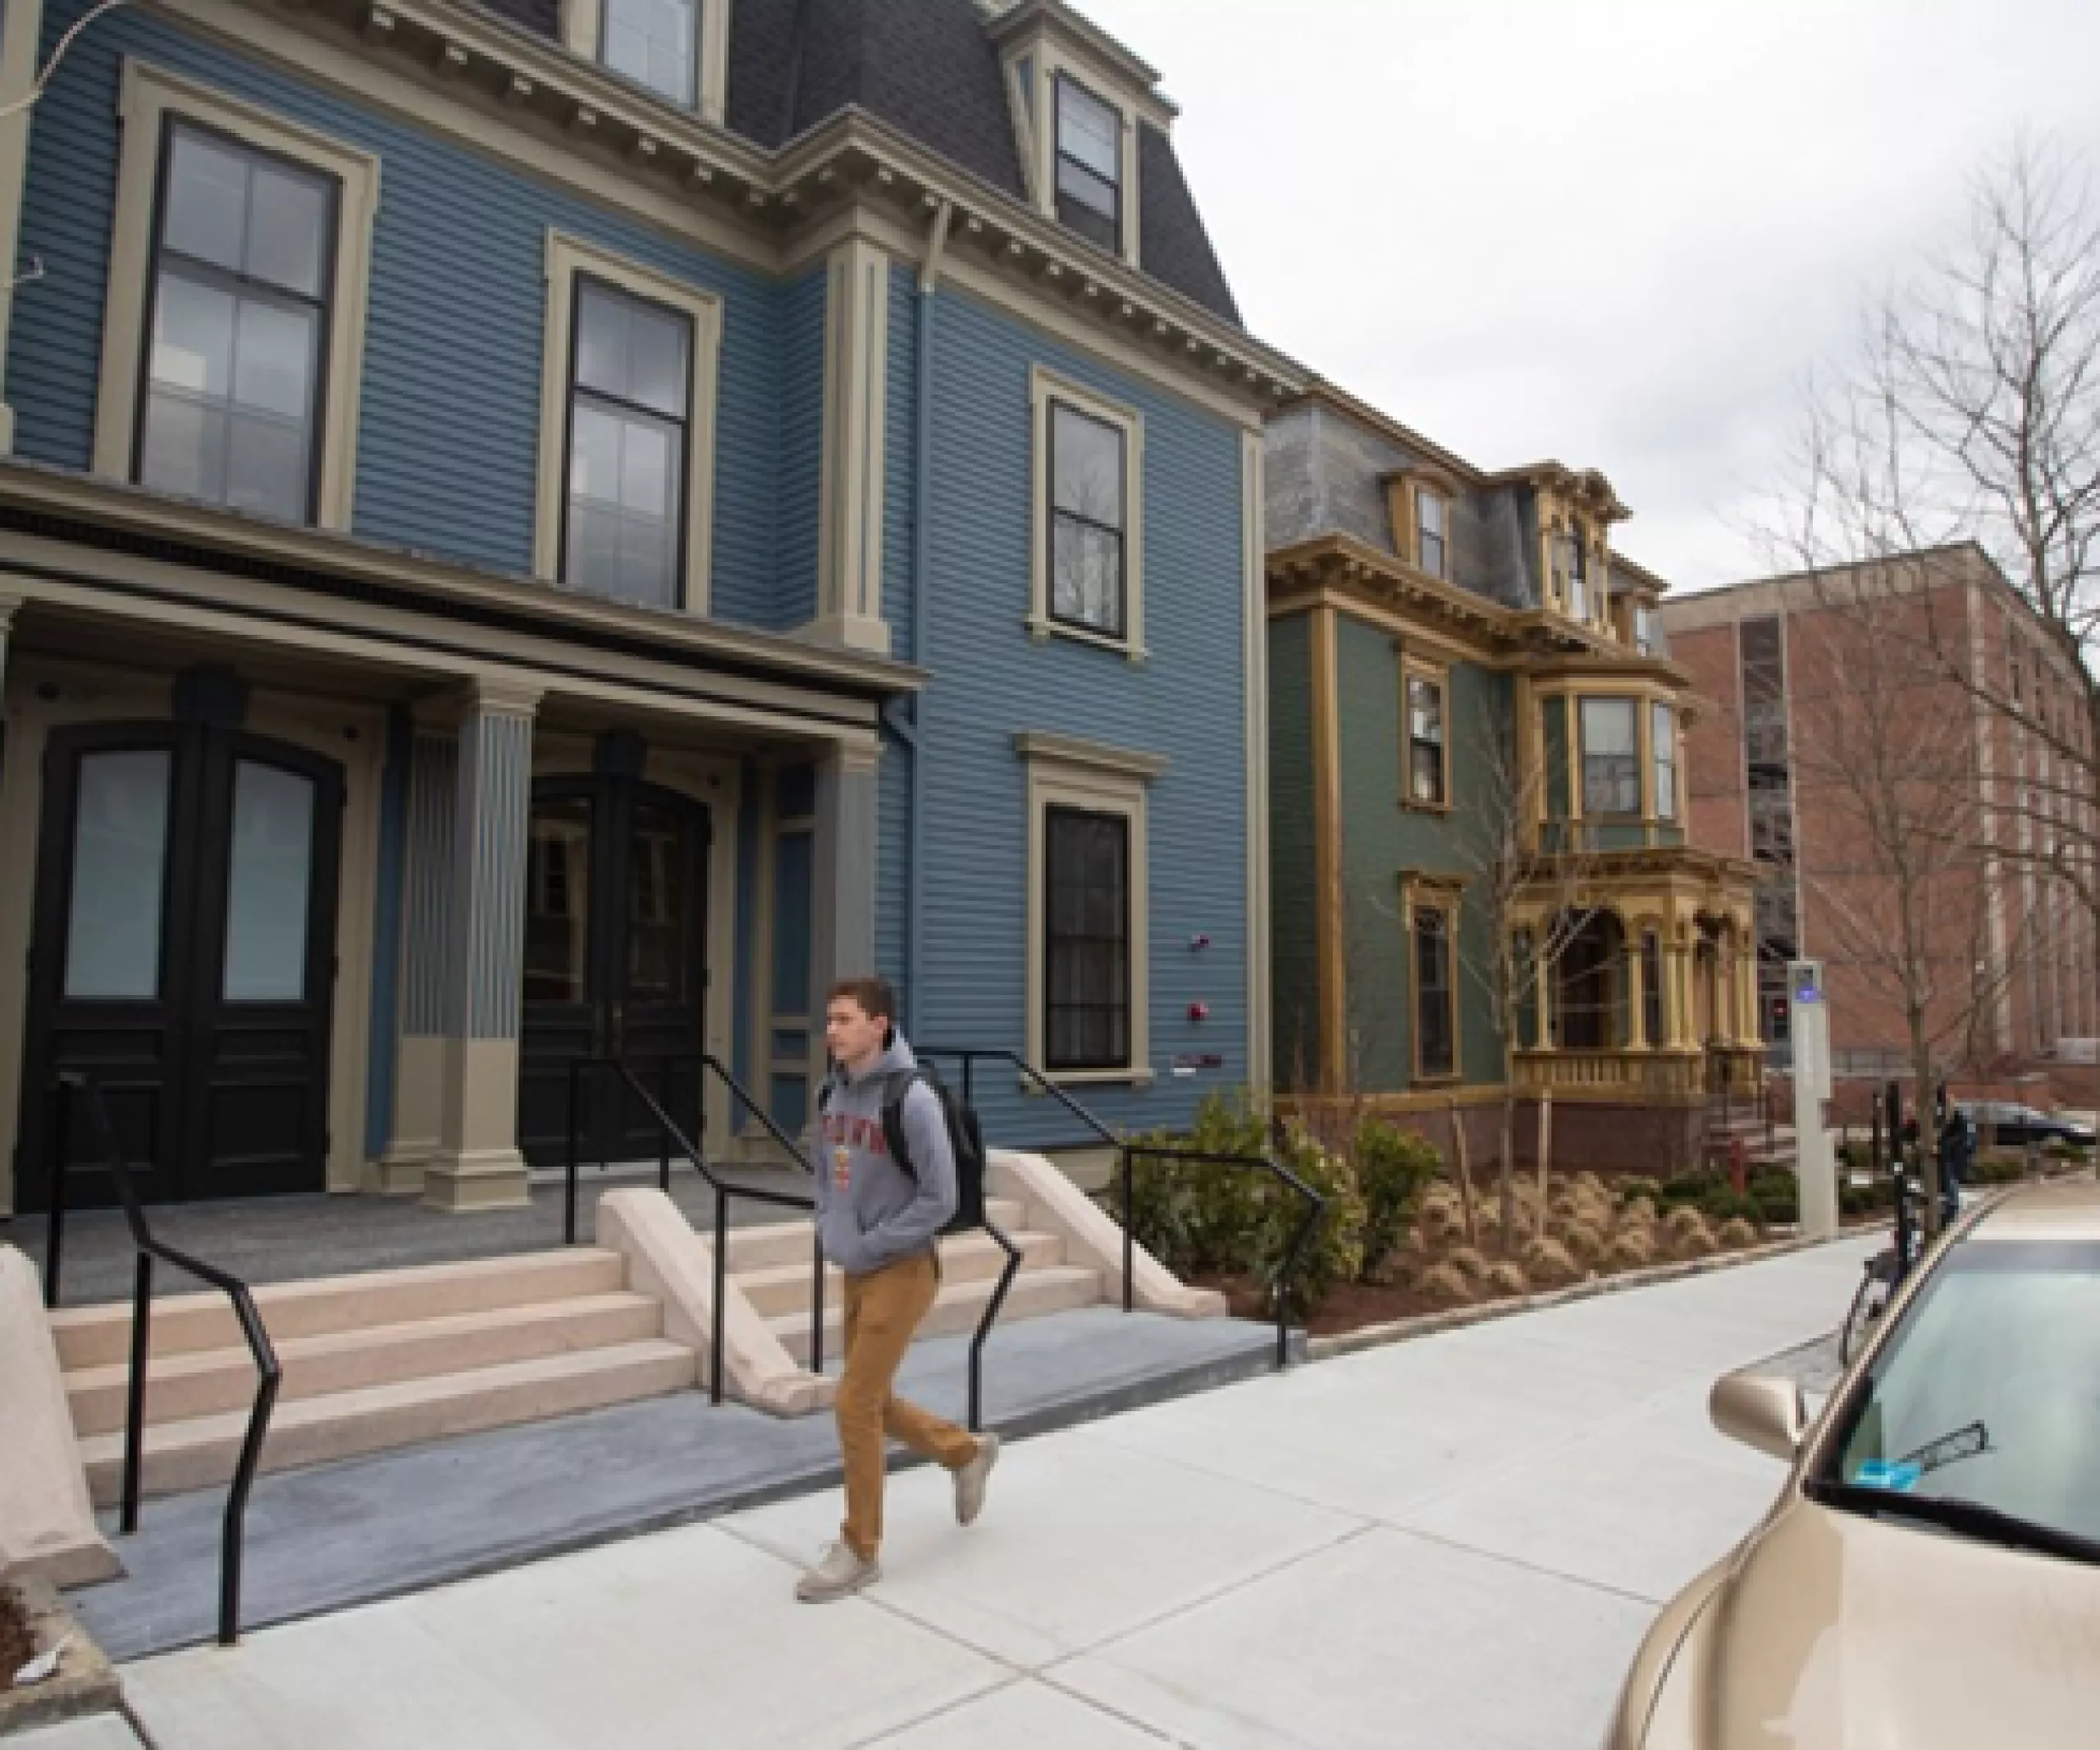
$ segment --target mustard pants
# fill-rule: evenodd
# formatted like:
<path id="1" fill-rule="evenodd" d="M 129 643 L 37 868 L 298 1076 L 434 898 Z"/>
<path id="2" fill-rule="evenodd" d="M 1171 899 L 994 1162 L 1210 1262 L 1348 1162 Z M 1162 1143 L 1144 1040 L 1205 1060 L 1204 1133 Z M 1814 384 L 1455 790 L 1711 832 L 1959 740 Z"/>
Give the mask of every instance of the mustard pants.
<path id="1" fill-rule="evenodd" d="M 834 1408 L 845 1477 L 847 1509 L 842 1538 L 864 1561 L 875 1559 L 882 1538 L 887 1441 L 892 1439 L 950 1470 L 961 1469 L 976 1455 L 979 1443 L 969 1432 L 892 1394 L 895 1376 L 916 1331 L 938 1294 L 939 1271 L 933 1254 L 922 1253 L 862 1276 L 845 1277 L 845 1364 Z"/>

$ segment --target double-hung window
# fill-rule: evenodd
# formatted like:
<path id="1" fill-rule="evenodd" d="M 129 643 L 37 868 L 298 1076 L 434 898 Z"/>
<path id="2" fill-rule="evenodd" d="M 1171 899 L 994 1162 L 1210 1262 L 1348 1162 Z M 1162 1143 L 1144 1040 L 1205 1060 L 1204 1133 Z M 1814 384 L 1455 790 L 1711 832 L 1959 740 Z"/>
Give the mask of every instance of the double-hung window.
<path id="1" fill-rule="evenodd" d="M 1678 773 L 1673 708 L 1668 705 L 1658 703 L 1651 706 L 1652 756 L 1655 779 L 1655 816 L 1662 821 L 1675 821 L 1678 815 Z"/>
<path id="2" fill-rule="evenodd" d="M 592 593 L 643 604 L 672 606 L 678 601 L 687 474 L 693 324 L 688 315 L 641 299 L 623 289 L 583 274 L 577 285 L 569 414 L 569 455 L 562 581 Z"/>
<path id="3" fill-rule="evenodd" d="M 1131 1063 L 1131 822 L 1126 816 L 1053 805 L 1046 811 L 1044 939 L 1046 1068 L 1053 1072 L 1126 1069 Z"/>
<path id="4" fill-rule="evenodd" d="M 1564 573 L 1567 615 L 1573 619 L 1587 622 L 1591 614 L 1586 551 L 1579 533 L 1564 536 Z"/>
<path id="5" fill-rule="evenodd" d="M 638 605 L 705 614 L 710 607 L 714 409 L 721 334 L 721 305 L 711 293 L 560 232 L 548 234 L 534 574 L 584 592 Z"/>
<path id="6" fill-rule="evenodd" d="M 1126 434 L 1116 425 L 1060 400 L 1052 402 L 1049 427 L 1052 515 L 1050 532 L 1051 616 L 1055 621 L 1120 641 L 1125 636 Z"/>
<path id="7" fill-rule="evenodd" d="M 1636 701 L 1631 698 L 1585 697 L 1579 701 L 1583 815 L 1591 819 L 1613 816 L 1638 817 L 1641 813 L 1641 774 Z"/>
<path id="8" fill-rule="evenodd" d="M 1449 1077 L 1455 1072 L 1455 986 L 1452 974 L 1451 947 L 1451 912 L 1445 906 L 1417 903 L 1413 907 L 1413 946 L 1416 1017 L 1416 1069 L 1419 1079 Z"/>
<path id="9" fill-rule="evenodd" d="M 1408 753 L 1407 800 L 1414 805 L 1440 808 L 1448 802 L 1445 754 L 1445 688 L 1440 680 L 1411 670 L 1405 674 Z"/>
<path id="10" fill-rule="evenodd" d="M 232 508 L 303 523 L 315 518 L 340 185 L 336 178 L 231 137 L 172 117 L 167 123 L 162 199 L 154 240 L 150 345 L 136 443 L 135 477 L 142 484 Z"/>
<path id="11" fill-rule="evenodd" d="M 1416 489 L 1417 562 L 1421 569 L 1440 579 L 1449 578 L 1449 502 L 1442 494 L 1427 488 Z"/>
<path id="12" fill-rule="evenodd" d="M 605 0 L 600 51 L 605 65 L 684 107 L 696 106 L 702 0 Z"/>
<path id="13" fill-rule="evenodd" d="M 1055 156 L 1056 210 L 1061 222 L 1106 249 L 1120 253 L 1122 231 L 1122 117 L 1118 111 L 1070 77 L 1061 74 L 1056 80 Z"/>

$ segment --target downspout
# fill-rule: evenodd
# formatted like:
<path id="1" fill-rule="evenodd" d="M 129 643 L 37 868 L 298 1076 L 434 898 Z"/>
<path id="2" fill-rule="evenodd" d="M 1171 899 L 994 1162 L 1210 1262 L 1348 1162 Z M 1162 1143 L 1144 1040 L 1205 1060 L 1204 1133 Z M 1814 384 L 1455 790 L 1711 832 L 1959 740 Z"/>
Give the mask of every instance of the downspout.
<path id="1" fill-rule="evenodd" d="M 914 476 L 913 582 L 910 660 L 925 668 L 930 618 L 930 520 L 932 498 L 930 462 L 936 295 L 952 216 L 952 204 L 943 199 L 934 211 L 918 284 L 915 327 L 916 383 L 914 410 Z M 915 696 L 908 725 L 900 720 L 892 724 L 911 751 L 906 918 L 905 1010 L 907 1028 L 916 1034 L 925 1015 L 921 999 L 924 934 L 923 927 L 927 745 L 924 735 L 925 697 L 923 691 Z"/>

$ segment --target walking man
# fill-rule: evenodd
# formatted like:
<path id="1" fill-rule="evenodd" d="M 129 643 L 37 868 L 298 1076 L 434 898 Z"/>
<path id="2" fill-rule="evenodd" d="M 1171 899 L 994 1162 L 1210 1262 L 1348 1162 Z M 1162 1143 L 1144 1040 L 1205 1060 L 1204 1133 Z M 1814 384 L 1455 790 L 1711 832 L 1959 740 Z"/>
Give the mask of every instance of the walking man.
<path id="1" fill-rule="evenodd" d="M 900 1112 L 909 1165 L 893 1160 L 885 1135 L 883 1104 L 892 1074 L 913 1069 L 915 1059 L 894 1028 L 895 998 L 887 982 L 875 977 L 847 979 L 832 989 L 827 1007 L 826 1039 L 836 1066 L 821 1096 L 817 1126 L 816 1216 L 822 1251 L 844 1274 L 845 1362 L 834 1410 L 845 1476 L 846 1514 L 839 1539 L 797 1587 L 801 1601 L 822 1603 L 848 1596 L 879 1580 L 887 1441 L 892 1438 L 952 1472 L 957 1519 L 966 1527 L 978 1517 L 999 1445 L 996 1435 L 976 1437 L 892 1393 L 893 1379 L 915 1331 L 935 1300 L 941 1281 L 936 1238 L 956 1207 L 956 1163 L 941 1105 L 930 1088 L 911 1081 Z"/>

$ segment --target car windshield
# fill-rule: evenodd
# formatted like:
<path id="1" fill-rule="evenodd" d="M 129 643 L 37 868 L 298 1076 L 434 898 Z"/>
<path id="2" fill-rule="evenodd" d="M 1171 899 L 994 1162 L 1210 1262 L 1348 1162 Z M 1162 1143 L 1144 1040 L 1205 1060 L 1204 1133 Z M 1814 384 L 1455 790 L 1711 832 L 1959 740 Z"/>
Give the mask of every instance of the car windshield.
<path id="1" fill-rule="evenodd" d="M 2079 1538 L 2100 1541 L 2100 1245 L 1981 1239 L 1959 1241 L 1947 1252 L 1876 1360 L 1816 1481 L 1979 1506 Z"/>

